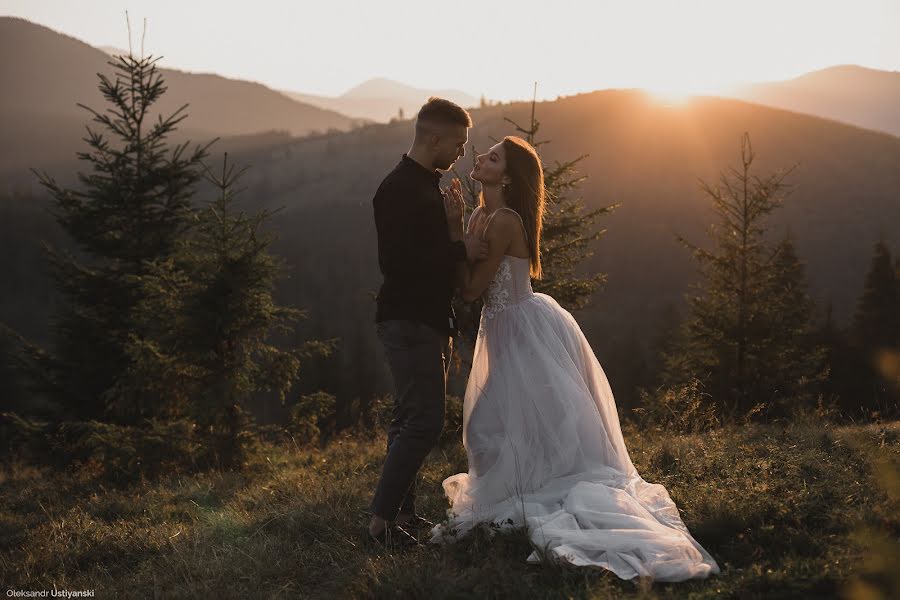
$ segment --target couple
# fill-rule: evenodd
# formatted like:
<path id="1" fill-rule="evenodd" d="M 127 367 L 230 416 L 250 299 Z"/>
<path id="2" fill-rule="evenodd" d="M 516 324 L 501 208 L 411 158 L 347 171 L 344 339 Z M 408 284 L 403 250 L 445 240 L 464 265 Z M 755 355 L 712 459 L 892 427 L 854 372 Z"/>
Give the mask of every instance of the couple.
<path id="1" fill-rule="evenodd" d="M 526 527 L 533 543 L 554 559 L 576 565 L 604 567 L 625 580 L 640 576 L 662 581 L 678 581 L 719 572 L 715 560 L 690 536 L 664 486 L 646 483 L 635 470 L 624 443 L 614 399 L 606 377 L 575 319 L 551 297 L 531 291 L 531 278 L 541 277 L 540 246 L 544 192 L 542 165 L 533 147 L 518 137 L 507 137 L 478 157 L 470 177 L 481 183 L 481 198 L 464 231 L 464 203 L 457 179 L 442 191 L 440 177 L 465 151 L 471 120 L 466 110 L 447 100 L 432 97 L 418 112 L 413 145 L 379 187 L 373 200 L 383 284 L 377 299 L 376 326 L 388 360 L 396 391 L 383 471 L 373 497 L 368 535 L 375 541 L 404 545 L 418 542 L 412 532 L 431 528 L 431 542 L 453 541 L 481 523 Z M 434 527 L 415 513 L 416 473 L 442 432 L 446 383 L 456 322 L 451 302 L 456 289 L 467 302 L 482 296 L 484 305 L 464 401 L 463 440 L 468 460 L 468 472 L 450 476 L 442 484 L 451 505 L 448 522 Z M 540 561 L 537 551 L 527 560 Z"/>

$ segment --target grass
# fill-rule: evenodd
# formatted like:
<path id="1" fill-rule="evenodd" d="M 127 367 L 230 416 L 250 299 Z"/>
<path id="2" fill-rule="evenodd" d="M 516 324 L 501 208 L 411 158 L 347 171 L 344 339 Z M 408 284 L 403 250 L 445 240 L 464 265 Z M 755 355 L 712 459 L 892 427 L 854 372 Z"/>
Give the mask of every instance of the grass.
<path id="1" fill-rule="evenodd" d="M 367 505 L 379 473 L 384 447 L 383 438 L 344 437 L 319 450 L 289 445 L 267 445 L 239 472 L 169 473 L 157 479 L 117 486 L 96 479 L 88 469 L 64 474 L 18 462 L 6 465 L 0 475 L 0 580 L 7 589 L 94 589 L 97 597 L 340 598 L 396 597 L 415 598 L 550 598 L 865 597 L 866 592 L 896 593 L 899 568 L 897 552 L 900 513 L 896 488 L 900 449 L 900 423 L 839 427 L 811 423 L 724 429 L 705 434 L 677 435 L 626 429 L 626 441 L 639 472 L 648 481 L 665 485 L 694 536 L 720 562 L 722 576 L 671 585 L 622 581 L 603 570 L 525 564 L 531 549 L 523 532 L 494 536 L 481 529 L 459 543 L 445 547 L 426 545 L 401 554 L 361 545 Z M 421 472 L 419 512 L 440 521 L 446 508 L 440 485 L 442 478 L 465 469 L 465 455 L 459 444 L 434 451 Z"/>

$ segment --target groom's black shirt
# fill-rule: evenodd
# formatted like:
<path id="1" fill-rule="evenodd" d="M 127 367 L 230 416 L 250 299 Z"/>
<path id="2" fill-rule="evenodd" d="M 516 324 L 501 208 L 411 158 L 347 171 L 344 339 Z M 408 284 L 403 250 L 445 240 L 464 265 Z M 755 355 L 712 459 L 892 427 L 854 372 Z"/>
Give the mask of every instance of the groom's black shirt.
<path id="1" fill-rule="evenodd" d="M 384 280 L 377 298 L 376 322 L 398 319 L 419 321 L 430 326 L 442 334 L 453 336 L 457 334 L 456 321 L 451 302 L 454 289 L 455 262 L 466 258 L 465 245 L 460 241 L 451 243 L 440 185 L 440 173 L 426 168 L 404 154 L 400 162 L 382 181 L 373 199 L 374 214 L 378 240 L 378 254 L 379 264 Z"/>

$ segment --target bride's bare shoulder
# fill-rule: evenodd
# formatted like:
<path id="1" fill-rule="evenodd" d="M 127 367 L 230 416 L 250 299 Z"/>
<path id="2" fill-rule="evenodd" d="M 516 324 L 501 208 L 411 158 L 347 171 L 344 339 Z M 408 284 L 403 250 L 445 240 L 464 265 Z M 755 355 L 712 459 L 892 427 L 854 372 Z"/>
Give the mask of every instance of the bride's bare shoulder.
<path id="1" fill-rule="evenodd" d="M 487 227 L 491 229 L 501 229 L 508 232 L 515 231 L 521 229 L 520 218 L 517 212 L 510 209 L 497 209 L 491 216 Z"/>
<path id="2" fill-rule="evenodd" d="M 488 239 L 500 239 L 509 242 L 515 239 L 517 232 L 522 229 L 516 212 L 505 210 L 497 210 L 490 215 L 484 229 L 484 236 Z"/>

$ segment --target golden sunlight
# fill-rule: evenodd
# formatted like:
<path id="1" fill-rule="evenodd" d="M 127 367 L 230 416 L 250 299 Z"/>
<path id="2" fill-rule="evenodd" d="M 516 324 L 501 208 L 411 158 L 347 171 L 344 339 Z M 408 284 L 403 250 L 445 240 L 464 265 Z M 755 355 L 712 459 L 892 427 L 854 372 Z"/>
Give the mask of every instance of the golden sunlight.
<path id="1" fill-rule="evenodd" d="M 701 86 L 685 84 L 672 80 L 672 81 L 659 84 L 648 85 L 641 88 L 657 101 L 669 105 L 682 105 L 688 103 L 693 97 L 707 95 L 720 95 L 726 93 L 729 86 L 725 84 L 719 86 L 705 85 Z"/>
<path id="2" fill-rule="evenodd" d="M 659 102 L 669 105 L 679 105 L 686 104 L 696 93 L 689 89 L 684 87 L 673 86 L 657 87 L 652 87 L 644 88 L 646 92 Z"/>

